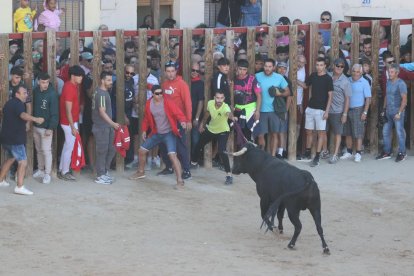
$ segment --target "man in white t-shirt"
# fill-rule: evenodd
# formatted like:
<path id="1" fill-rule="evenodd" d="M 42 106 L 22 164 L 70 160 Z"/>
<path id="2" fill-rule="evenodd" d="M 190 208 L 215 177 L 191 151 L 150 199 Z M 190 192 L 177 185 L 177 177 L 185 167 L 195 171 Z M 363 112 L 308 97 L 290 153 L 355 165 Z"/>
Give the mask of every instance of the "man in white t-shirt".
<path id="1" fill-rule="evenodd" d="M 297 58 L 297 67 L 298 65 L 297 74 L 297 80 L 299 81 L 297 87 L 297 135 L 298 133 L 297 138 L 299 138 L 303 116 L 303 95 L 304 89 L 300 84 L 300 83 L 304 83 L 306 78 L 306 72 L 305 67 L 306 63 L 306 59 L 304 55 L 298 55 Z"/>

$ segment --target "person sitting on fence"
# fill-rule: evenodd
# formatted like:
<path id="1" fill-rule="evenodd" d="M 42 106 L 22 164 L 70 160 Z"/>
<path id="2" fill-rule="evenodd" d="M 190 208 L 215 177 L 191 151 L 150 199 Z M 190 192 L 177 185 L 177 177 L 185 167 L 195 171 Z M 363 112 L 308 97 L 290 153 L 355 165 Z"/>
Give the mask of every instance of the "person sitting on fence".
<path id="1" fill-rule="evenodd" d="M 255 76 L 248 73 L 249 64 L 247 60 L 243 59 L 237 62 L 237 75 L 234 81 L 234 97 L 235 109 L 234 114 L 238 119 L 244 135 L 249 141 L 254 141 L 254 137 L 252 137 L 253 131 L 260 118 L 260 111 L 262 99 L 262 90 Z"/>
<path id="2" fill-rule="evenodd" d="M 34 117 L 27 113 L 25 109 L 25 102 L 28 95 L 26 87 L 19 85 L 13 94 L 12 98 L 7 101 L 3 109 L 3 115 L 2 128 L 0 136 L 2 146 L 8 156 L 8 157 L 1 167 L 0 176 L 0 187 L 7 187 L 10 185 L 6 180 L 6 176 L 10 168 L 15 161 L 18 161 L 17 176 L 17 185 L 14 190 L 15 194 L 28 195 L 33 195 L 33 192 L 25 188 L 23 184 L 27 164 L 26 147 L 25 149 L 26 141 L 26 130 L 25 126 L 27 121 L 34 122 L 41 125 L 45 119 L 38 117 Z"/>
<path id="3" fill-rule="evenodd" d="M 45 0 L 43 4 L 44 10 L 44 11 L 40 13 L 39 17 L 37 18 L 37 22 L 38 26 L 37 26 L 36 30 L 41 31 L 47 31 L 51 30 L 55 31 L 59 31 L 60 26 L 61 24 L 61 20 L 60 18 L 65 11 L 65 8 L 59 9 L 58 5 L 57 0 Z"/>
<path id="4" fill-rule="evenodd" d="M 53 161 L 52 151 L 53 132 L 57 128 L 59 121 L 58 100 L 58 96 L 53 86 L 50 82 L 50 77 L 46 72 L 41 72 L 39 75 L 38 85 L 33 92 L 34 97 L 33 116 L 44 118 L 44 122 L 41 124 L 35 124 L 33 130 L 33 136 L 37 153 L 38 169 L 33 175 L 34 178 L 42 178 L 42 183 L 47 184 L 51 182 L 52 159 Z"/>
<path id="5" fill-rule="evenodd" d="M 192 167 L 197 167 L 201 152 L 205 145 L 213 140 L 217 140 L 218 144 L 218 153 L 224 166 L 224 169 L 227 175 L 224 184 L 227 185 L 233 184 L 233 178 L 231 172 L 228 155 L 225 153 L 230 130 L 227 120 L 229 119 L 237 122 L 237 117 L 234 117 L 228 104 L 224 103 L 225 97 L 223 91 L 217 90 L 213 100 L 208 101 L 207 108 L 204 114 L 203 119 L 199 126 L 199 130 L 201 134 L 200 139 L 196 146 L 191 159 Z M 208 125 L 205 124 L 210 119 Z"/>
<path id="6" fill-rule="evenodd" d="M 60 123 L 64 132 L 65 140 L 62 150 L 59 167 L 58 178 L 69 181 L 74 181 L 77 179 L 69 172 L 71 161 L 71 157 L 74 146 L 76 134 L 78 133 L 78 128 L 80 109 L 79 101 L 80 91 L 80 87 L 85 74 L 83 69 L 79 65 L 75 65 L 69 68 L 69 80 L 65 83 L 59 101 Z"/>
<path id="7" fill-rule="evenodd" d="M 136 180 L 146 178 L 145 172 L 146 158 L 148 152 L 154 147 L 160 144 L 164 144 L 176 175 L 177 184 L 176 184 L 175 188 L 184 188 L 184 182 L 181 173 L 181 164 L 177 157 L 177 142 L 176 140 L 181 134 L 178 128 L 178 123 L 184 130 L 187 126 L 188 122 L 187 118 L 175 104 L 173 100 L 169 97 L 164 97 L 164 90 L 158 85 L 154 85 L 151 90 L 154 96 L 146 102 L 144 117 L 142 123 L 142 136 L 143 142 L 139 150 L 139 166 L 136 173 L 129 177 L 130 180 Z"/>
<path id="8" fill-rule="evenodd" d="M 37 13 L 37 3 L 35 8 L 33 10 L 29 5 L 30 0 L 20 0 L 20 6 L 15 12 L 13 16 L 13 31 L 21 33 L 26 32 L 31 32 L 33 31 L 33 27 L 34 19 Z"/>
<path id="9" fill-rule="evenodd" d="M 387 82 L 386 91 L 386 95 L 384 100 L 383 109 L 380 115 L 382 121 L 385 123 L 383 127 L 383 135 L 384 143 L 383 152 L 375 159 L 382 160 L 391 158 L 392 150 L 392 132 L 393 126 L 395 126 L 399 147 L 397 156 L 394 162 L 400 162 L 406 159 L 406 133 L 404 128 L 405 108 L 407 104 L 407 87 L 405 82 L 401 79 L 398 76 L 400 68 L 399 68 L 398 64 L 393 64 L 389 66 L 388 71 L 389 78 Z"/>

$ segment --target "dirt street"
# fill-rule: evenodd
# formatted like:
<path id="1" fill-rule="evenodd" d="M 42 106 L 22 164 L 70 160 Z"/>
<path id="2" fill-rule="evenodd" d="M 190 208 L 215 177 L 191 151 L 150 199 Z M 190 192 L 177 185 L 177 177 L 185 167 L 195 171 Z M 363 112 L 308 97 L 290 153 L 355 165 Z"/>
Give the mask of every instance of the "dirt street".
<path id="1" fill-rule="evenodd" d="M 182 191 L 173 190 L 174 177 L 156 177 L 156 171 L 149 172 L 147 180 L 136 182 L 127 180 L 130 171 L 117 176 L 116 184 L 104 186 L 93 183 L 91 177 L 83 176 L 76 184 L 54 180 L 52 184 L 44 185 L 30 178 L 26 185 L 36 193 L 31 198 L 12 194 L 12 188 L 0 188 L 0 223 L 1 227 L 0 250 L 0 275 L 282 275 L 414 275 L 414 158 L 411 156 L 399 165 L 392 160 L 375 161 L 372 156 L 365 156 L 361 165 L 350 161 L 342 161 L 335 165 L 330 165 L 323 161 L 319 167 L 311 168 L 305 163 L 292 163 L 312 172 L 321 189 L 322 205 L 322 224 L 331 252 L 331 256 L 323 256 L 320 240 L 308 210 L 301 213 L 303 228 L 296 245 L 296 250 L 287 250 L 287 244 L 293 233 L 293 228 L 289 220 L 285 217 L 285 231 L 283 235 L 267 233 L 259 229 L 261 222 L 258 198 L 253 181 L 246 175 L 236 176 L 234 185 L 228 187 L 223 185 L 224 173 L 215 169 L 193 171 L 193 179 L 186 182 L 186 189 Z"/>

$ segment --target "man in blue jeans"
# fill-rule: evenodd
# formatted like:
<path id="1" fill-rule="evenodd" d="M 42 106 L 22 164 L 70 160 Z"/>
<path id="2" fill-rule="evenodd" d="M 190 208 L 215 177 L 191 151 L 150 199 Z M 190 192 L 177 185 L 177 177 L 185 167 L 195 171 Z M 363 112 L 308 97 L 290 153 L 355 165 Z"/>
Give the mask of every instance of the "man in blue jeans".
<path id="1" fill-rule="evenodd" d="M 3 148 L 8 155 L 8 158 L 2 166 L 0 173 L 0 187 L 7 187 L 10 185 L 6 181 L 6 176 L 12 165 L 16 160 L 18 162 L 17 175 L 17 186 L 14 190 L 14 193 L 24 195 L 33 195 L 33 192 L 27 189 L 23 186 L 23 182 L 27 164 L 27 159 L 25 147 L 26 141 L 26 122 L 34 122 L 41 125 L 44 121 L 44 118 L 31 116 L 30 114 L 26 113 L 25 103 L 28 96 L 27 90 L 23 85 L 19 85 L 13 92 L 12 97 L 5 105 L 3 109 L 3 115 L 2 130 L 0 135 Z"/>
<path id="2" fill-rule="evenodd" d="M 406 149 L 405 145 L 406 141 L 406 133 L 404 127 L 405 108 L 407 104 L 407 87 L 404 81 L 398 77 L 399 71 L 399 66 L 396 64 L 392 64 L 388 69 L 389 78 L 386 87 L 386 96 L 384 100 L 383 110 L 380 115 L 383 121 L 386 121 L 383 127 L 383 137 L 384 143 L 383 152 L 375 158 L 378 160 L 390 159 L 392 151 L 391 145 L 392 137 L 392 130 L 394 124 L 395 126 L 399 147 L 398 154 L 395 160 L 397 162 L 405 160 L 406 154 Z"/>

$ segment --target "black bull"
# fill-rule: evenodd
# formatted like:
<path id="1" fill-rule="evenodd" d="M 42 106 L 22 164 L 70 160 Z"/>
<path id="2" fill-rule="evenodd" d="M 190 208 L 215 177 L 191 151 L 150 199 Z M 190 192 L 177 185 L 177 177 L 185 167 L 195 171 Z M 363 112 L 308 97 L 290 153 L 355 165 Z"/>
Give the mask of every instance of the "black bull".
<path id="1" fill-rule="evenodd" d="M 232 172 L 235 174 L 248 173 L 256 184 L 257 192 L 260 198 L 261 215 L 264 223 L 266 223 L 269 230 L 273 231 L 274 222 L 274 218 L 277 213 L 279 233 L 283 232 L 282 222 L 285 209 L 287 210 L 288 216 L 295 228 L 293 237 L 287 246 L 292 249 L 295 245 L 296 241 L 301 231 L 302 225 L 299 218 L 299 214 L 301 210 L 309 209 L 316 225 L 317 231 L 321 239 L 324 254 L 329 254 L 329 249 L 325 241 L 321 224 L 321 205 L 319 189 L 312 175 L 307 171 L 299 169 L 282 160 L 273 157 L 269 154 L 257 148 L 254 144 L 248 143 L 239 152 L 233 153 L 234 161 Z"/>

